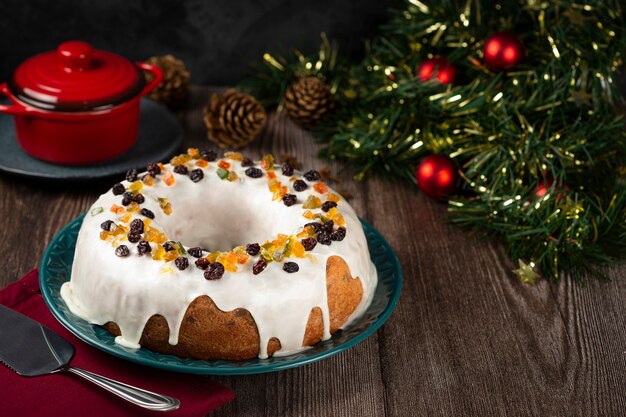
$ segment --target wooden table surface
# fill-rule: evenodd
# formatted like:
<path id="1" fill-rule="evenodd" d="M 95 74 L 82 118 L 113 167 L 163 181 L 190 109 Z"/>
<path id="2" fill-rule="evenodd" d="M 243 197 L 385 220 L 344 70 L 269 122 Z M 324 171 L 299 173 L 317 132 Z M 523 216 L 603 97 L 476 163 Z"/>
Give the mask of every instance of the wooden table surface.
<path id="1" fill-rule="evenodd" d="M 626 265 L 608 271 L 613 280 L 606 283 L 591 280 L 584 289 L 567 278 L 556 284 L 541 282 L 535 287 L 519 283 L 512 271 L 516 266 L 499 243 L 485 240 L 445 223 L 446 206 L 430 200 L 410 184 L 371 178 L 362 182 L 352 181 L 349 168 L 332 162 L 333 171 L 341 180 L 339 187 L 353 194 L 351 203 L 359 214 L 379 230 L 397 252 L 403 268 L 404 283 L 399 305 L 386 324 L 378 332 L 351 350 L 317 363 L 282 372 L 249 376 L 214 377 L 234 389 L 238 399 L 211 414 L 215 416 L 556 416 L 626 416 Z M 14 281 L 39 264 L 45 246 L 63 226 L 86 209 L 113 184 L 113 180 L 77 185 L 39 183 L 1 174 L 0 179 L 0 223 L 3 272 L 0 276 L 0 287 Z M 295 155 L 306 168 L 323 168 L 330 163 L 317 158 L 318 146 L 311 135 L 302 131 L 283 118 L 272 119 L 261 136 L 243 152 L 254 159 L 267 152 Z M 207 87 L 194 87 L 187 110 L 179 114 L 185 129 L 185 146 L 207 146 L 201 111 L 212 90 Z"/>

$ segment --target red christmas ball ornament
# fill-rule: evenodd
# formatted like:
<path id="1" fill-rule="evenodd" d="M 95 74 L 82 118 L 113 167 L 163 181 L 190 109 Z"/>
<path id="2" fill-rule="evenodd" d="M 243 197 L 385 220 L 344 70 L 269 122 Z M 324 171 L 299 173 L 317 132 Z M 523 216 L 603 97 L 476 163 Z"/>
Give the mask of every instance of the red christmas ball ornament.
<path id="1" fill-rule="evenodd" d="M 445 155 L 431 155 L 424 158 L 417 168 L 416 173 L 417 184 L 422 191 L 429 196 L 436 199 L 441 199 L 452 194 L 457 188 L 459 177 L 457 166 L 451 158 Z"/>
<path id="2" fill-rule="evenodd" d="M 560 183 L 554 184 L 555 180 L 551 177 L 547 177 L 535 187 L 534 192 L 536 198 L 539 199 L 543 198 L 546 194 L 553 190 L 553 194 L 555 194 L 558 201 L 571 191 L 570 185 Z"/>
<path id="3" fill-rule="evenodd" d="M 512 69 L 518 65 L 525 56 L 525 49 L 520 39 L 514 34 L 510 32 L 497 32 L 489 37 L 485 42 L 483 52 L 484 62 L 491 71 L 507 71 Z"/>
<path id="4" fill-rule="evenodd" d="M 421 81 L 427 81 L 432 79 L 433 77 L 443 84 L 453 84 L 456 78 L 457 71 L 454 65 L 447 59 L 441 56 L 438 56 L 428 59 L 421 63 L 417 71 L 417 75 Z"/>

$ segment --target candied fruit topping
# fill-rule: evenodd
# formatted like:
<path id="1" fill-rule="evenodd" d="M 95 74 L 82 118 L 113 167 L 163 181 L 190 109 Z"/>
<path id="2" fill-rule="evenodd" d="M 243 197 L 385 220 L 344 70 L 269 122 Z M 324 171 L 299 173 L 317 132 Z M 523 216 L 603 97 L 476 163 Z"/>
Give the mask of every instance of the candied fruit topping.
<path id="1" fill-rule="evenodd" d="M 294 273 L 299 271 L 299 267 L 297 263 L 293 262 L 285 262 L 283 265 L 283 270 L 288 273 Z"/>
<path id="2" fill-rule="evenodd" d="M 272 179 L 276 179 L 277 177 L 276 173 L 274 172 L 267 172 L 267 176 L 270 180 Z"/>
<path id="3" fill-rule="evenodd" d="M 141 255 L 143 255 L 151 252 L 152 249 L 148 241 L 144 240 L 142 240 L 138 242 L 137 247 L 138 253 Z"/>
<path id="4" fill-rule="evenodd" d="M 319 181 L 321 177 L 319 172 L 315 170 L 309 170 L 304 174 L 304 178 L 309 181 Z"/>
<path id="5" fill-rule="evenodd" d="M 303 217 L 304 217 L 310 220 L 314 218 L 314 214 L 309 210 L 307 210 L 303 213 Z"/>
<path id="6" fill-rule="evenodd" d="M 132 192 L 134 194 L 139 192 L 143 189 L 143 185 L 145 185 L 140 181 L 134 181 L 129 185 L 128 190 Z"/>
<path id="7" fill-rule="evenodd" d="M 200 153 L 198 149 L 196 148 L 189 148 L 187 149 L 187 153 L 191 158 L 195 159 L 199 159 L 200 157 Z"/>
<path id="8" fill-rule="evenodd" d="M 174 166 L 173 171 L 178 174 L 181 175 L 188 175 L 189 171 L 187 167 L 183 165 L 176 165 L 178 166 Z"/>
<path id="9" fill-rule="evenodd" d="M 197 166 L 201 168 L 205 168 L 208 167 L 209 163 L 205 160 L 201 159 L 194 164 Z"/>
<path id="10" fill-rule="evenodd" d="M 263 258 L 259 258 L 255 263 L 253 266 L 253 274 L 256 275 L 257 275 L 263 271 L 267 266 L 267 261 Z"/>
<path id="11" fill-rule="evenodd" d="M 155 243 L 160 244 L 164 243 L 167 239 L 167 236 L 162 232 L 154 228 L 150 228 L 145 231 L 145 239 L 150 242 L 154 242 Z"/>
<path id="12" fill-rule="evenodd" d="M 267 154 L 261 159 L 260 166 L 267 171 L 274 171 L 275 157 L 271 154 Z"/>
<path id="13" fill-rule="evenodd" d="M 96 207 L 90 210 L 90 214 L 92 217 L 97 215 L 103 212 L 104 210 L 104 208 L 100 206 L 101 207 Z"/>
<path id="14" fill-rule="evenodd" d="M 121 257 L 125 257 L 129 256 L 130 252 L 128 247 L 125 245 L 120 245 L 116 248 L 115 252 L 116 256 Z"/>
<path id="15" fill-rule="evenodd" d="M 179 154 L 181 155 L 174 156 L 170 161 L 171 165 L 176 166 L 184 166 L 191 158 L 191 156 L 187 154 Z"/>
<path id="16" fill-rule="evenodd" d="M 231 163 L 228 162 L 224 160 L 220 160 L 218 163 L 218 167 L 223 169 L 225 170 L 229 170 L 231 167 Z"/>
<path id="17" fill-rule="evenodd" d="M 336 207 L 332 207 L 328 212 L 328 217 L 333 221 L 340 226 L 345 226 L 345 221 L 344 217 L 340 214 Z"/>
<path id="18" fill-rule="evenodd" d="M 233 182 L 238 180 L 239 178 L 237 174 L 234 171 L 230 171 L 228 174 L 228 178 L 227 176 L 228 181 Z"/>
<path id="19" fill-rule="evenodd" d="M 112 190 L 113 194 L 116 195 L 122 195 L 126 190 L 126 188 L 121 183 L 117 183 L 113 185 Z"/>
<path id="20" fill-rule="evenodd" d="M 130 213 L 136 213 L 140 211 L 140 207 L 138 203 L 136 202 L 131 202 L 128 206 L 126 210 Z"/>
<path id="21" fill-rule="evenodd" d="M 181 257 L 176 258 L 174 262 L 175 262 L 176 267 L 180 270 L 184 270 L 189 266 L 189 262 L 188 258 L 184 257 L 181 256 Z"/>
<path id="22" fill-rule="evenodd" d="M 218 262 L 214 262 L 214 263 L 209 264 L 204 273 L 204 275 L 205 279 L 210 280 L 217 280 L 222 278 L 225 270 L 224 265 Z"/>
<path id="23" fill-rule="evenodd" d="M 154 176 L 150 175 L 151 174 L 147 174 L 142 178 L 142 182 L 146 185 L 149 186 L 153 186 L 154 184 Z"/>
<path id="24" fill-rule="evenodd" d="M 327 185 L 323 182 L 318 182 L 313 185 L 313 188 L 317 193 L 324 194 L 328 193 L 328 189 Z"/>
<path id="25" fill-rule="evenodd" d="M 130 213 L 126 213 L 125 215 L 120 218 L 120 221 L 124 223 L 128 223 L 129 222 L 131 218 L 131 214 Z"/>
<path id="26" fill-rule="evenodd" d="M 140 214 L 150 219 L 154 219 L 155 217 L 154 213 L 150 210 L 146 208 L 142 208 L 140 212 Z"/>
<path id="27" fill-rule="evenodd" d="M 112 236 L 112 234 L 108 231 L 106 231 L 104 230 L 100 232 L 100 239 L 102 240 L 106 240 Z"/>
<path id="28" fill-rule="evenodd" d="M 225 179 L 228 177 L 228 173 L 229 173 L 226 169 L 222 168 L 218 168 L 216 171 L 216 173 L 221 180 Z"/>
<path id="29" fill-rule="evenodd" d="M 327 200 L 333 202 L 337 203 L 341 200 L 340 196 L 334 193 L 330 193 L 327 197 Z"/>
<path id="30" fill-rule="evenodd" d="M 231 159 L 237 161 L 241 161 L 244 159 L 243 156 L 240 152 L 225 152 L 224 155 L 225 158 Z"/>
<path id="31" fill-rule="evenodd" d="M 251 167 L 245 170 L 245 174 L 249 177 L 254 178 L 259 178 L 263 176 L 263 173 L 261 169 L 255 167 Z"/>
<path id="32" fill-rule="evenodd" d="M 175 181 L 175 179 L 171 171 L 167 170 L 164 174 L 162 178 L 164 183 L 168 186 L 170 186 L 174 185 Z"/>
<path id="33" fill-rule="evenodd" d="M 327 201 L 323 203 L 321 207 L 324 212 L 328 212 L 331 209 L 335 207 L 337 207 L 337 203 L 333 201 Z"/>
<path id="34" fill-rule="evenodd" d="M 322 203 L 322 201 L 317 197 L 313 195 L 310 195 L 305 201 L 302 206 L 305 209 L 315 209 L 321 207 Z"/>
<path id="35" fill-rule="evenodd" d="M 297 258 L 303 258 L 305 255 L 305 249 L 306 249 L 303 244 L 299 241 L 292 239 L 291 250 L 292 255 L 296 257 Z"/>
<path id="36" fill-rule="evenodd" d="M 160 207 L 166 215 L 170 215 L 172 212 L 172 207 L 170 202 L 169 202 L 167 198 L 158 198 L 159 205 Z"/>
<path id="37" fill-rule="evenodd" d="M 294 190 L 298 191 L 296 192 L 301 192 L 307 189 L 308 187 L 308 186 L 305 181 L 301 180 L 302 179 L 297 179 L 293 184 Z"/>
<path id="38" fill-rule="evenodd" d="M 201 170 L 203 169 L 197 168 L 199 169 L 194 169 L 190 172 L 189 177 L 192 182 L 196 183 L 200 181 L 204 178 L 204 172 Z"/>

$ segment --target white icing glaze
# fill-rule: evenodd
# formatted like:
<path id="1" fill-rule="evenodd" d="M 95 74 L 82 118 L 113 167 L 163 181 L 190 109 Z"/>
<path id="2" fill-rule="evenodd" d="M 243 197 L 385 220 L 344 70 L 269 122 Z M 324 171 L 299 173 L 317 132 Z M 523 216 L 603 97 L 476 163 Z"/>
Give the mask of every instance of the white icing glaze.
<path id="1" fill-rule="evenodd" d="M 317 244 L 311 253 L 317 259 L 285 259 L 299 263 L 300 271 L 291 275 L 282 270 L 283 263 L 271 262 L 260 275 L 252 275 L 252 262 L 239 266 L 239 272 L 226 272 L 220 280 L 208 281 L 203 276 L 203 271 L 194 266 L 195 258 L 189 256 L 190 267 L 180 272 L 172 262 L 156 261 L 149 256 L 138 256 L 136 245 L 126 242 L 131 251 L 129 257 L 117 257 L 111 243 L 100 239 L 100 223 L 109 218 L 118 224 L 121 216 L 108 211 L 113 204 L 120 204 L 121 198 L 110 191 L 100 196 L 91 209 L 102 207 L 104 211 L 93 216 L 88 212 L 79 232 L 70 282 L 63 284 L 61 295 L 73 313 L 91 323 L 101 325 L 111 321 L 118 324 L 122 333 L 115 341 L 125 347 L 137 348 L 145 324 L 152 315 L 159 314 L 166 318 L 170 331 L 169 344 L 176 344 L 182 319 L 189 304 L 198 296 L 208 295 L 223 312 L 241 308 L 247 309 L 255 320 L 260 336 L 260 358 L 267 358 L 267 344 L 271 337 L 279 338 L 282 348 L 276 355 L 290 354 L 302 349 L 302 343 L 310 311 L 315 307 L 322 309 L 324 325 L 324 340 L 330 338 L 326 282 L 326 261 L 332 255 L 341 256 L 346 262 L 353 277 L 360 279 L 363 287 L 363 299 L 350 320 L 361 315 L 370 304 L 377 282 L 376 270 L 371 260 L 362 227 L 352 207 L 342 198 L 338 207 L 346 222 L 346 238 L 329 246 Z M 278 179 L 299 197 L 296 205 L 287 208 L 281 201 L 272 201 L 266 177 L 255 179 L 246 176 L 240 162 L 229 160 L 240 179 L 233 183 L 216 176 L 217 163 L 213 162 L 204 170 L 204 180 L 194 184 L 187 176 L 174 174 L 175 184 L 167 187 L 158 176 L 153 187 L 144 186 L 141 192 L 147 200 L 141 206 L 153 211 L 156 217 L 152 224 L 165 232 L 169 239 L 182 242 L 186 249 L 197 245 L 209 250 L 229 250 L 238 245 L 275 239 L 276 234 L 296 234 L 308 220 L 303 217 L 302 204 L 310 194 L 326 199 L 310 187 L 303 192 L 295 192 L 288 178 L 276 171 Z M 168 198 L 174 212 L 167 217 L 160 208 L 156 198 Z"/>

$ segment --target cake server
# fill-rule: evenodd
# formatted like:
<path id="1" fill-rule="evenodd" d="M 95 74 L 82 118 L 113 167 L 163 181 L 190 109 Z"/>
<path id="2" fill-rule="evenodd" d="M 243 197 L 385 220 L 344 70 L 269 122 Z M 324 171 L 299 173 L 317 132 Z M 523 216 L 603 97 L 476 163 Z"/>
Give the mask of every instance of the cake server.
<path id="1" fill-rule="evenodd" d="M 70 367 L 69 363 L 75 353 L 72 345 L 60 336 L 37 322 L 7 307 L 0 305 L 0 361 L 19 375 L 30 377 L 57 373 L 64 371 L 73 373 L 132 403 L 144 408 L 157 411 L 167 411 L 177 409 L 181 403 L 177 399 L 138 388 L 77 368 Z"/>

